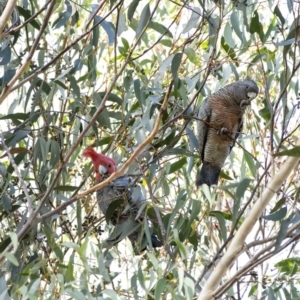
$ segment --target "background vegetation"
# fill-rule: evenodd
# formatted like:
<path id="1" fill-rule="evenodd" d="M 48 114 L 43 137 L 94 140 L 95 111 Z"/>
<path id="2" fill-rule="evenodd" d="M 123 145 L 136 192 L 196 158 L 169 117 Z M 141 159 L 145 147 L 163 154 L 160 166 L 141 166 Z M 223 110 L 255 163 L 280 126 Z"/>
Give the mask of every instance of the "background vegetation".
<path id="1" fill-rule="evenodd" d="M 0 17 L 1 112 L 0 193 L 1 197 L 0 210 L 0 299 L 190 299 L 299 299 L 299 190 L 299 128 L 300 6 L 296 1 L 152 1 L 128 0 L 112 1 L 16 1 L 10 0 Z M 157 223 L 162 230 L 160 237 L 166 246 L 156 251 L 151 249 L 135 257 L 127 240 L 110 249 L 103 248 L 103 243 L 111 228 L 100 214 L 95 202 L 93 174 L 90 163 L 81 157 L 82 150 L 89 145 L 114 158 L 121 169 L 118 174 L 144 172 L 142 184 L 146 198 L 148 215 L 155 217 L 160 212 Z M 197 151 L 195 112 L 205 97 L 226 84 L 249 76 L 256 81 L 261 92 L 246 113 L 243 133 L 226 162 L 218 187 L 209 190 L 206 186 L 196 189 L 195 180 L 200 164 Z M 230 244 L 237 232 L 245 236 L 238 242 L 237 253 L 231 252 Z M 261 200 L 263 204 L 259 213 L 252 209 Z M 214 278 L 215 282 L 209 291 L 208 278 Z M 230 264 L 219 264 L 230 255 Z M 271 191 L 270 197 L 263 203 L 264 195 Z M 18 12 L 20 23 L 14 21 Z M 253 225 L 247 227 L 249 218 Z M 216 267 L 223 272 L 213 272 Z"/>

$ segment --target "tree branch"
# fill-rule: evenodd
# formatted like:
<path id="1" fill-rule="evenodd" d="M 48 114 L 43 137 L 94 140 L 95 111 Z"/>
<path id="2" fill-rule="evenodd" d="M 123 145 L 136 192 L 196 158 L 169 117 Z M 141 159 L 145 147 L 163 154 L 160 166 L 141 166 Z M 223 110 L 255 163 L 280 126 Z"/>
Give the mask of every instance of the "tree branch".
<path id="1" fill-rule="evenodd" d="M 8 1 L 7 2 L 5 8 L 3 12 L 0 17 L 0 33 L 1 35 L 3 31 L 7 23 L 7 22 L 11 15 L 15 7 L 17 0 L 10 0 Z"/>

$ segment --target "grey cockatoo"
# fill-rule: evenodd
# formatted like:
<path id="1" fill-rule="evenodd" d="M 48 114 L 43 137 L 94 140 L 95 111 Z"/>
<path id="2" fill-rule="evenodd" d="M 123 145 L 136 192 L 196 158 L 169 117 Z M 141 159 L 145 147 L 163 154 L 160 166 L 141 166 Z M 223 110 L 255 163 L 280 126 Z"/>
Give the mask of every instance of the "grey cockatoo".
<path id="1" fill-rule="evenodd" d="M 196 183 L 198 187 L 204 183 L 210 186 L 217 183 L 221 169 L 234 144 L 242 129 L 243 123 L 243 116 L 246 108 L 258 94 L 259 89 L 256 83 L 252 80 L 241 80 L 227 85 L 209 96 L 202 102 L 198 112 L 198 118 L 202 120 L 197 121 L 198 141 L 198 149 L 202 162 L 202 167 Z"/>
<path id="2" fill-rule="evenodd" d="M 128 237 L 132 243 L 135 253 L 138 254 L 146 249 L 149 241 L 148 240 L 143 229 L 145 218 L 142 207 L 145 201 L 139 187 L 134 185 L 134 180 L 132 176 L 125 175 L 117 178 L 108 185 L 102 188 L 97 190 L 97 200 L 100 209 L 103 213 L 115 227 L 107 242 L 113 245 Z M 96 182 L 98 183 L 105 179 L 114 172 L 116 171 L 116 164 L 114 160 L 100 153 L 97 153 L 93 148 L 89 147 L 83 151 L 82 155 L 91 159 L 96 173 Z M 152 248 L 161 247 L 162 244 L 153 233 L 151 237 Z"/>

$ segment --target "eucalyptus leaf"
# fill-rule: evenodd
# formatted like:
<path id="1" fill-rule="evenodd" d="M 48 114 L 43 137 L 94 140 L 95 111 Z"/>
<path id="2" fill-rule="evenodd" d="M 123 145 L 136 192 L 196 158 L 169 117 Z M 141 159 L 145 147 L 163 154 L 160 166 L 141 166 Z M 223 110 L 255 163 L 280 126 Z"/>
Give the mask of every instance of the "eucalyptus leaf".
<path id="1" fill-rule="evenodd" d="M 136 38 L 140 37 L 140 36 L 144 30 L 150 20 L 150 9 L 149 4 L 146 4 L 143 9 L 142 11 L 136 32 Z"/>

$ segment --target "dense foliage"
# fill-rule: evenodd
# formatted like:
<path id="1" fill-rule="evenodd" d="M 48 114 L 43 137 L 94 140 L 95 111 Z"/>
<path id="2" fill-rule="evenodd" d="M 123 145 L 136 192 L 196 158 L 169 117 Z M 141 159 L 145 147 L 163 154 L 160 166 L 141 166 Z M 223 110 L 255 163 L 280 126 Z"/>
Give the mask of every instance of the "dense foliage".
<path id="1" fill-rule="evenodd" d="M 288 157 L 300 157 L 299 133 L 300 33 L 300 3 L 273 1 L 160 1 L 121 0 L 117 1 L 11 1 L 4 7 L 0 19 L 1 110 L 0 159 L 0 254 L 0 299 L 196 299 L 255 203 L 260 200 L 272 177 L 278 176 Z M 298 159 L 287 178 L 278 178 L 280 185 L 245 241 L 244 247 L 224 275 L 220 273 L 219 284 L 213 292 L 216 299 L 296 299 L 300 298 L 299 279 L 299 192 L 300 185 Z M 126 239 L 116 247 L 108 248 L 104 241 L 112 228 L 98 211 L 94 190 L 89 189 L 95 184 L 91 164 L 80 155 L 88 145 L 116 159 L 121 173 L 143 173 L 141 187 L 147 200 L 146 209 L 165 246 L 158 250 L 149 249 L 137 257 Z M 226 162 L 218 186 L 210 189 L 206 186 L 196 189 L 195 180 L 200 164 L 197 148 L 195 113 L 206 96 L 233 81 L 248 77 L 256 81 L 261 92 L 246 113 L 243 132 Z"/>

